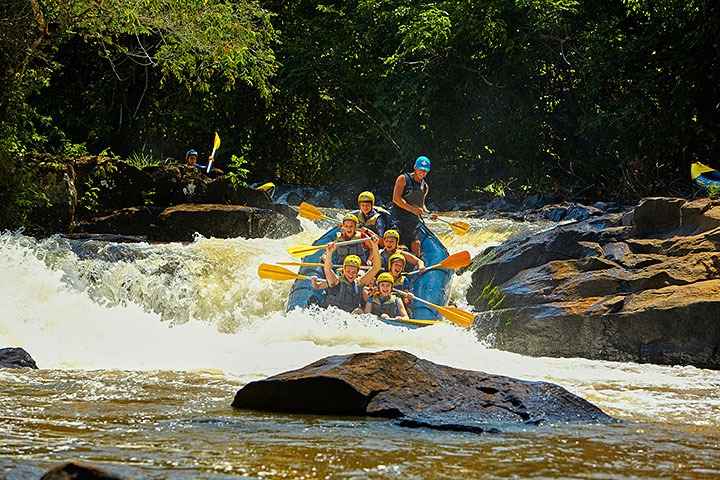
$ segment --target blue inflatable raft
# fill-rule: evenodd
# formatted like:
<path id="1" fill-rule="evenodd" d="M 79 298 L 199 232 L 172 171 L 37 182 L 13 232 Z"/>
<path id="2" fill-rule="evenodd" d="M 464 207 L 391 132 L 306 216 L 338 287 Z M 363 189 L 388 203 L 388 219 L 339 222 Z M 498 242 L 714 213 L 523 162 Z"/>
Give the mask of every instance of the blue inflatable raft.
<path id="1" fill-rule="evenodd" d="M 444 306 L 448 303 L 453 272 L 446 269 L 433 269 L 422 275 L 412 275 L 408 277 L 411 281 L 413 294 L 418 297 L 436 305 Z M 293 310 L 298 307 L 304 308 L 314 305 L 323 305 L 325 298 L 325 290 L 313 290 L 310 280 L 295 280 L 288 298 L 287 311 Z M 448 252 L 437 237 L 425 225 L 421 223 L 421 256 L 426 266 L 436 265 L 449 256 Z M 435 321 L 441 319 L 439 313 L 433 308 L 414 300 L 411 306 L 413 319 L 425 321 Z M 309 267 L 305 266 L 300 268 L 299 273 L 303 275 L 325 278 L 323 267 Z M 313 243 L 313 245 L 324 245 L 334 240 L 339 230 L 337 227 L 328 231 Z M 323 249 L 303 258 L 304 263 L 321 263 L 320 258 L 325 250 Z M 406 326 L 423 326 L 434 322 L 402 322 Z M 386 321 L 386 323 L 401 324 L 395 321 Z"/>

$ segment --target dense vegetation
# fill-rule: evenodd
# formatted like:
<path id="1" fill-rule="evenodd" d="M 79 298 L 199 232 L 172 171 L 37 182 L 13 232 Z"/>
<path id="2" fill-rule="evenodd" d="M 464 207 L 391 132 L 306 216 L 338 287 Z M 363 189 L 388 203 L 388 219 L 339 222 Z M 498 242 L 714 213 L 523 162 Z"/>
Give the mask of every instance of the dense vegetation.
<path id="1" fill-rule="evenodd" d="M 34 194 L 18 160 L 27 153 L 44 152 L 62 156 L 108 152 L 124 157 L 136 155 L 180 159 L 191 146 L 207 154 L 216 130 L 224 141 L 218 164 L 227 171 L 242 165 L 250 170 L 249 181 L 279 180 L 309 185 L 393 178 L 421 153 L 433 159 L 432 183 L 436 191 L 464 193 L 482 190 L 519 196 L 534 191 L 629 201 L 651 194 L 689 194 L 689 164 L 694 161 L 716 162 L 720 148 L 720 6 L 712 0 L 458 0 L 452 1 L 366 0 L 314 2 L 303 0 L 6 0 L 0 8 L 0 189 L 3 223 L 9 223 L 9 206 L 25 203 Z"/>

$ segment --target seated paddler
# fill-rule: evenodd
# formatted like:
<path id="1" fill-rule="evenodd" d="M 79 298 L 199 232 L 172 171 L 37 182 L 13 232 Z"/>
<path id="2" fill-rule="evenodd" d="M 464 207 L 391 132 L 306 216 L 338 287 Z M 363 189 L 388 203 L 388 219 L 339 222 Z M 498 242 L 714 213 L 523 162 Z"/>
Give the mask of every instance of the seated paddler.
<path id="1" fill-rule="evenodd" d="M 390 257 L 397 254 L 404 256 L 406 264 L 405 267 L 406 271 L 412 271 L 415 265 L 421 274 L 425 273 L 426 267 L 423 260 L 413 254 L 400 245 L 400 235 L 398 231 L 393 229 L 385 230 L 383 241 L 384 247 L 380 252 L 382 265 L 381 266 L 381 271 L 385 271 L 390 270 L 388 263 Z"/>
<path id="2" fill-rule="evenodd" d="M 347 255 L 355 255 L 360 257 L 362 264 L 365 264 L 368 258 L 368 250 L 371 249 L 369 233 L 373 232 L 364 233 L 358 231 L 358 219 L 354 214 L 348 213 L 343 217 L 339 232 L 336 238 L 336 243 L 363 238 L 368 238 L 368 242 L 355 243 L 347 245 L 343 245 L 337 246 L 336 250 L 331 255 L 334 264 L 341 264 Z M 321 261 L 324 261 L 330 250 L 328 249 L 321 257 Z"/>
<path id="3" fill-rule="evenodd" d="M 326 278 L 325 280 L 310 276 L 313 288 L 318 290 L 327 289 L 327 293 L 323 307 L 333 306 L 352 313 L 362 313 L 363 298 L 362 298 L 363 288 L 373 282 L 375 274 L 379 271 L 380 260 L 379 255 L 379 237 L 372 232 L 371 238 L 373 266 L 359 277 L 361 262 L 360 256 L 352 254 L 346 256 L 342 261 L 343 266 L 337 274 L 333 269 L 332 258 L 338 247 L 333 241 L 327 247 L 327 254 L 323 262 L 323 268 Z"/>
<path id="4" fill-rule="evenodd" d="M 375 205 L 375 197 L 373 193 L 369 191 L 364 191 L 358 195 L 358 202 L 359 210 L 351 212 L 358 218 L 358 227 L 361 232 L 365 232 L 370 229 L 377 234 L 381 238 L 380 247 L 383 245 L 382 239 L 385 232 L 388 227 L 390 214 L 388 211 Z"/>
<path id="5" fill-rule="evenodd" d="M 384 272 L 379 275 L 376 280 L 378 292 L 367 300 L 365 307 L 365 313 L 370 313 L 384 319 L 405 320 L 409 319 L 404 303 L 393 291 L 394 278 L 390 273 Z"/>

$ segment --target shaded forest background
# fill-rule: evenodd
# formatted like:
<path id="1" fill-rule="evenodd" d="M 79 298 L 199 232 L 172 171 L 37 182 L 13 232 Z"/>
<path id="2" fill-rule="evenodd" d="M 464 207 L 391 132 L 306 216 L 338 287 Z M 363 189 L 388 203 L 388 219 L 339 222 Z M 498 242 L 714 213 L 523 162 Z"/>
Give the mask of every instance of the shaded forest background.
<path id="1" fill-rule="evenodd" d="M 5 0 L 0 8 L 0 201 L 3 221 L 32 196 L 31 172 L 23 168 L 23 156 L 44 153 L 66 158 L 88 154 L 108 154 L 150 162 L 183 161 L 186 149 L 195 148 L 207 157 L 216 131 L 223 138 L 217 165 L 225 171 L 240 173 L 248 183 L 271 180 L 308 185 L 390 182 L 420 154 L 432 158 L 432 190 L 461 197 L 479 193 L 519 197 L 540 191 L 569 198 L 632 201 L 647 195 L 692 195 L 688 165 L 697 160 L 716 167 L 720 151 L 720 6 L 712 0 L 468 0 L 464 1 L 366 0 L 313 2 L 301 0 Z"/>

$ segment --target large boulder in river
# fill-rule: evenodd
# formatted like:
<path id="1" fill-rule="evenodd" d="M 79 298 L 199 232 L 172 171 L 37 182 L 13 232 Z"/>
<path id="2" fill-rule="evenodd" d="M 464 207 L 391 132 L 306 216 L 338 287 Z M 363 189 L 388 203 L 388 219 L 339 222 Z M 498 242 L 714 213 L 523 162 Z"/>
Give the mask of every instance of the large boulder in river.
<path id="1" fill-rule="evenodd" d="M 476 268 L 467 299 L 480 310 L 473 327 L 481 338 L 487 339 L 494 347 L 528 355 L 582 357 L 594 359 L 692 365 L 709 368 L 720 368 L 720 254 L 720 203 L 705 198 L 690 202 L 674 198 L 647 198 L 630 212 L 561 226 L 528 238 L 506 243 L 475 261 Z"/>
<path id="2" fill-rule="evenodd" d="M 250 383 L 238 391 L 232 404 L 233 407 L 277 412 L 346 415 L 363 415 L 404 420 L 406 425 L 419 425 L 438 428 L 479 429 L 517 423 L 562 422 L 609 422 L 614 420 L 595 406 L 557 385 L 545 382 L 532 382 L 479 372 L 458 369 L 432 363 L 405 352 L 389 350 L 375 353 L 362 353 L 324 358 L 298 370 L 283 373 L 263 380 Z"/>
<path id="3" fill-rule="evenodd" d="M 38 368 L 34 360 L 27 351 L 22 348 L 15 347 L 0 348 L 0 367 L 5 368 L 27 368 L 36 369 Z"/>

